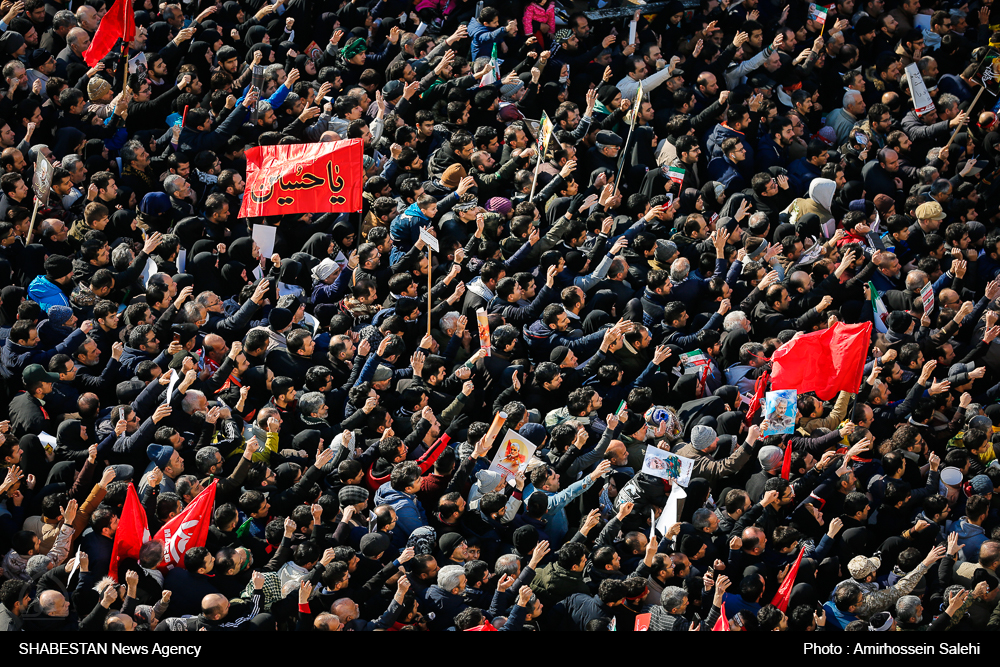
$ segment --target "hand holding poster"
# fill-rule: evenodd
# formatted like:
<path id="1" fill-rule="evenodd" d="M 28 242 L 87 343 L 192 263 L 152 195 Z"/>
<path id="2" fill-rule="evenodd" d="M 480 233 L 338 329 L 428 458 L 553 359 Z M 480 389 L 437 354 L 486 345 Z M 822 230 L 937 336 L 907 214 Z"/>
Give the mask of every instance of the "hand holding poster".
<path id="1" fill-rule="evenodd" d="M 38 152 L 36 158 L 35 172 L 32 181 L 33 189 L 39 201 L 41 206 L 47 206 L 51 190 L 54 167 L 45 157 L 41 152 Z"/>
<path id="2" fill-rule="evenodd" d="M 767 392 L 765 398 L 764 419 L 768 422 L 769 426 L 761 432 L 762 436 L 793 433 L 797 411 L 797 390 L 792 389 Z"/>
<path id="3" fill-rule="evenodd" d="M 476 310 L 477 325 L 481 349 L 485 351 L 486 356 L 491 356 L 490 352 L 491 348 L 491 342 L 488 316 L 485 310 L 481 308 Z"/>
<path id="4" fill-rule="evenodd" d="M 673 480 L 685 488 L 690 481 L 693 468 L 693 460 L 675 455 L 652 446 L 647 446 L 641 472 L 665 479 Z"/>
<path id="5" fill-rule="evenodd" d="M 912 99 L 914 108 L 917 115 L 921 116 L 935 110 L 935 105 L 928 91 L 923 78 L 916 63 L 912 63 L 904 69 L 906 74 L 911 92 Z"/>
<path id="6" fill-rule="evenodd" d="M 928 281 L 921 290 L 920 296 L 923 306 L 923 313 L 930 315 L 933 311 L 935 300 L 932 283 L 928 279 Z"/>
<path id="7" fill-rule="evenodd" d="M 500 474 L 505 482 L 516 473 L 525 471 L 528 463 L 537 446 L 519 434 L 513 431 L 509 431 L 501 444 L 490 466 L 489 470 Z"/>

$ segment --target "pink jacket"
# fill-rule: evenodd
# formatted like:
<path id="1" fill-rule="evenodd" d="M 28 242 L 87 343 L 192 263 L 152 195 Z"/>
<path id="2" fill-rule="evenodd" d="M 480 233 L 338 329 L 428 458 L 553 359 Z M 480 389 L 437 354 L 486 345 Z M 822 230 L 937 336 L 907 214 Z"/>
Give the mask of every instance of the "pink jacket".
<path id="1" fill-rule="evenodd" d="M 415 6 L 415 11 L 419 12 L 424 9 L 432 9 L 438 11 L 442 17 L 447 17 L 454 9 L 456 5 L 455 0 L 419 0 Z"/>
<path id="2" fill-rule="evenodd" d="M 547 23 L 549 27 L 549 34 L 554 35 L 556 29 L 554 16 L 555 14 L 555 7 L 554 2 L 550 0 L 547 7 L 543 7 L 533 2 L 526 7 L 523 17 L 523 25 L 526 36 L 534 34 L 532 22 Z"/>

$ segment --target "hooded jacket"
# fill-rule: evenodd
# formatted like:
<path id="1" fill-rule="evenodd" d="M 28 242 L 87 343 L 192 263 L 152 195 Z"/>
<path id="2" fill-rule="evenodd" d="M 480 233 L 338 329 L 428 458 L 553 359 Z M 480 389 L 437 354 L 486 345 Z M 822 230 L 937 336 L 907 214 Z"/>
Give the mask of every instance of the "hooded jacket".
<path id="1" fill-rule="evenodd" d="M 39 275 L 32 280 L 28 289 L 28 297 L 39 304 L 45 312 L 54 305 L 71 306 L 69 298 L 62 290 L 59 286 L 50 281 L 48 277 L 44 275 Z"/>
<path id="2" fill-rule="evenodd" d="M 374 501 L 375 506 L 390 505 L 397 514 L 397 522 L 396 531 L 402 534 L 406 538 L 418 528 L 428 525 L 426 514 L 422 505 L 415 496 L 393 489 L 390 482 L 387 482 L 380 487 L 376 493 Z"/>
<path id="3" fill-rule="evenodd" d="M 789 222 L 793 224 L 804 215 L 811 213 L 816 214 L 820 219 L 821 223 L 829 220 L 834 217 L 831 211 L 834 196 L 836 192 L 836 183 L 830 179 L 816 178 L 809 183 L 808 198 L 795 199 L 786 211 L 790 214 Z"/>
<path id="4" fill-rule="evenodd" d="M 431 220 L 423 213 L 416 202 L 408 206 L 405 211 L 390 223 L 390 234 L 394 244 L 405 247 L 415 244 L 419 238 L 419 228 L 429 226 Z"/>
<path id="5" fill-rule="evenodd" d="M 946 531 L 948 533 L 957 533 L 959 544 L 964 545 L 961 551 L 961 560 L 973 562 L 977 561 L 979 557 L 980 547 L 988 538 L 983 528 L 968 521 L 967 517 L 962 517 L 957 521 L 949 522 Z"/>

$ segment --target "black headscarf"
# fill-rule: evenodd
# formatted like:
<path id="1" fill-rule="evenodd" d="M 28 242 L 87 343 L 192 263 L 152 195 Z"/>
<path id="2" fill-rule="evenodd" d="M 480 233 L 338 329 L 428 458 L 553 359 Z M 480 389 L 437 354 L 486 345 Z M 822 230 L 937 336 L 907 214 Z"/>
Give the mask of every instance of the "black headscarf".
<path id="1" fill-rule="evenodd" d="M 195 278 L 195 287 L 196 291 L 200 291 L 204 289 L 213 289 L 218 286 L 222 286 L 222 278 L 217 266 L 217 256 L 209 252 L 203 252 L 195 255 L 187 261 L 186 270 Z"/>
<path id="2" fill-rule="evenodd" d="M 233 296 L 238 296 L 243 287 L 250 282 L 244 275 L 248 273 L 245 266 L 241 262 L 230 261 L 223 266 L 221 271 L 222 281 L 217 291 L 219 296 L 224 299 Z"/>
<path id="3" fill-rule="evenodd" d="M 253 257 L 252 251 L 253 241 L 251 237 L 242 237 L 233 241 L 226 252 L 232 260 L 239 262 L 247 267 L 256 267 L 259 263 Z"/>
<path id="4" fill-rule="evenodd" d="M 22 287 L 11 285 L 0 290 L 0 299 L 2 299 L 2 304 L 0 304 L 0 327 L 11 327 L 17 319 L 17 309 L 27 295 L 27 290 Z"/>
<path id="5" fill-rule="evenodd" d="M 301 252 L 308 254 L 319 260 L 329 257 L 329 250 L 330 244 L 333 240 L 333 235 L 319 232 L 318 232 L 313 234 L 303 246 Z"/>
<path id="6" fill-rule="evenodd" d="M 162 50 L 170 42 L 171 26 L 164 21 L 158 21 L 153 23 L 149 26 L 146 47 L 147 52 L 157 52 Z"/>

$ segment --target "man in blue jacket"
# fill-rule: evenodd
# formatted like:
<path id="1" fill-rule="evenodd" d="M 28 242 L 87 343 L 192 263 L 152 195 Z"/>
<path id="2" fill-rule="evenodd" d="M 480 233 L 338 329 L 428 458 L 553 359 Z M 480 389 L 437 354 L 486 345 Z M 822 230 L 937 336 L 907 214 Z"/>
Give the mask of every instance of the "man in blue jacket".
<path id="1" fill-rule="evenodd" d="M 411 533 L 420 527 L 428 524 L 425 510 L 416 496 L 421 487 L 421 472 L 419 467 L 414 461 L 405 461 L 395 466 L 391 472 L 390 481 L 384 484 L 378 489 L 375 499 L 375 505 L 390 505 L 397 514 L 397 525 L 394 531 L 394 537 L 401 537 L 404 543 Z"/>
<path id="2" fill-rule="evenodd" d="M 47 311 L 51 307 L 56 305 L 71 306 L 69 295 L 73 289 L 73 264 L 70 258 L 59 255 L 50 255 L 44 262 L 45 275 L 36 276 L 30 283 L 28 291 L 28 297 L 39 304 L 43 310 Z"/>

